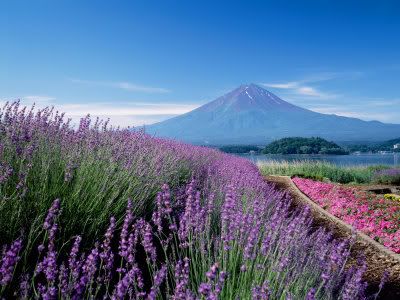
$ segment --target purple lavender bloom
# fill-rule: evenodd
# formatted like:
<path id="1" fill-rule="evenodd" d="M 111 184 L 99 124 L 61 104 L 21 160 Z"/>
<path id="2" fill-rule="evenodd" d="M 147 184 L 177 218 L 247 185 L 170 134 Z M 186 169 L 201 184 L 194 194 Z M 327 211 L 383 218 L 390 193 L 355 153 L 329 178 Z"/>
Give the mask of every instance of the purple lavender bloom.
<path id="1" fill-rule="evenodd" d="M 28 274 L 25 274 L 21 276 L 22 279 L 20 283 L 19 290 L 19 299 L 28 299 L 30 294 L 31 294 L 30 277 Z"/>
<path id="2" fill-rule="evenodd" d="M 135 269 L 132 269 L 127 272 L 117 284 L 114 292 L 112 296 L 112 300 L 120 300 L 124 299 L 128 291 L 134 280 L 135 276 Z"/>
<path id="3" fill-rule="evenodd" d="M 69 293 L 68 276 L 68 270 L 65 265 L 66 264 L 62 263 L 59 270 L 59 286 L 60 290 L 63 295 L 67 295 Z"/>
<path id="4" fill-rule="evenodd" d="M 51 224 L 51 228 L 46 228 L 49 234 L 48 241 L 47 252 L 42 261 L 37 264 L 35 272 L 35 276 L 43 272 L 45 276 L 48 283 L 48 288 L 46 291 L 46 295 L 51 295 L 51 290 L 49 286 L 53 286 L 55 281 L 57 277 L 58 270 L 57 263 L 57 254 L 55 248 L 55 237 L 57 230 L 58 226 L 55 222 L 54 224 L 54 220 L 57 214 L 53 212 L 58 211 L 57 205 L 53 204 L 53 208 L 49 209 L 53 211 L 47 215 L 54 214 L 48 224 Z"/>
<path id="5" fill-rule="evenodd" d="M 234 224 L 235 216 L 234 212 L 236 205 L 236 198 L 234 194 L 233 187 L 234 186 L 230 185 L 226 193 L 224 203 L 222 207 L 221 216 L 222 233 L 221 238 L 224 244 L 225 251 L 226 250 L 230 249 L 230 243 L 234 238 Z"/>
<path id="6" fill-rule="evenodd" d="M 262 242 L 261 251 L 261 252 L 263 255 L 267 255 L 268 252 L 270 247 L 271 241 L 271 237 L 268 233 L 268 236 L 267 234 Z"/>
<path id="7" fill-rule="evenodd" d="M 218 273 L 218 263 L 216 263 L 211 266 L 209 271 L 205 273 L 208 280 L 208 282 L 205 282 L 201 283 L 198 289 L 198 292 L 206 297 L 206 299 L 218 299 L 218 295 L 221 293 L 226 277 L 226 272 L 222 271 Z"/>
<path id="8" fill-rule="evenodd" d="M 171 204 L 171 197 L 169 187 L 166 183 L 162 187 L 162 192 L 158 193 L 156 199 L 156 210 L 153 212 L 152 219 L 155 225 L 157 226 L 158 232 L 162 232 L 162 224 L 164 219 L 168 220 L 168 218 L 172 211 Z"/>
<path id="9" fill-rule="evenodd" d="M 393 169 L 389 169 L 379 170 L 374 173 L 373 178 L 376 182 L 380 183 L 393 184 L 400 183 L 400 169 L 396 168 L 397 169 L 391 168 Z"/>
<path id="10" fill-rule="evenodd" d="M 127 260 L 129 264 L 133 265 L 135 261 L 136 247 L 137 243 L 138 245 L 139 235 L 139 230 L 136 229 L 136 224 L 133 224 L 132 227 L 132 231 L 129 235 L 128 242 L 128 250 L 127 248 L 128 255 Z"/>
<path id="11" fill-rule="evenodd" d="M 76 166 L 73 161 L 69 161 L 66 167 L 65 173 L 64 176 L 64 181 L 66 182 L 70 182 L 73 176 L 74 169 L 76 169 Z"/>
<path id="12" fill-rule="evenodd" d="M 72 280 L 75 281 L 78 279 L 80 272 L 80 262 L 79 262 L 77 257 L 79 252 L 79 248 L 81 240 L 81 237 L 79 236 L 78 235 L 75 239 L 74 243 L 69 256 L 68 261 L 69 268 L 71 276 L 72 276 Z"/>
<path id="13" fill-rule="evenodd" d="M 201 283 L 198 289 L 198 292 L 203 295 L 207 297 L 211 292 L 211 284 L 207 283 Z"/>
<path id="14" fill-rule="evenodd" d="M 96 246 L 87 257 L 82 269 L 83 273 L 84 276 L 85 274 L 88 278 L 92 278 L 95 273 L 97 269 L 97 263 L 99 254 L 97 246 Z"/>
<path id="15" fill-rule="evenodd" d="M 48 282 L 53 282 L 56 280 L 57 276 L 57 271 L 56 253 L 54 250 L 50 250 L 52 251 L 49 251 L 43 262 L 43 264 L 45 267 L 44 271 L 46 278 Z"/>
<path id="16" fill-rule="evenodd" d="M 141 270 L 136 266 L 135 265 L 132 269 L 134 270 L 136 278 L 136 282 L 139 289 L 143 289 L 144 287 L 144 281 Z"/>
<path id="17" fill-rule="evenodd" d="M 389 277 L 389 272 L 386 270 L 383 275 L 380 282 L 379 287 L 379 291 L 382 290 L 382 289 L 387 281 L 388 281 Z"/>
<path id="18" fill-rule="evenodd" d="M 167 269 L 166 265 L 163 265 L 156 273 L 154 276 L 153 281 L 153 285 L 150 290 L 149 294 L 147 295 L 147 299 L 150 300 L 155 300 L 158 292 L 161 285 L 165 279 L 167 274 Z"/>
<path id="19" fill-rule="evenodd" d="M 315 300 L 315 296 L 316 292 L 315 288 L 311 288 L 308 292 L 306 296 L 306 300 Z"/>
<path id="20" fill-rule="evenodd" d="M 97 270 L 98 266 L 98 258 L 99 256 L 98 247 L 96 244 L 95 248 L 93 248 L 91 252 L 87 257 L 82 267 L 82 272 L 81 276 L 78 281 L 75 285 L 75 292 L 79 297 L 83 294 L 87 287 L 87 285 L 93 282 L 94 276 Z"/>
<path id="21" fill-rule="evenodd" d="M 287 266 L 289 262 L 289 258 L 286 254 L 285 256 L 281 257 L 278 267 L 278 272 L 282 272 Z"/>
<path id="22" fill-rule="evenodd" d="M 59 199 L 55 199 L 50 209 L 49 210 L 44 222 L 43 227 L 45 230 L 49 230 L 52 227 L 55 220 L 58 215 L 60 207 L 60 201 Z"/>
<path id="23" fill-rule="evenodd" d="M 109 280 L 111 276 L 111 271 L 113 266 L 114 260 L 114 255 L 111 249 L 111 241 L 113 237 L 115 228 L 116 226 L 116 221 L 114 217 L 110 217 L 110 224 L 106 232 L 105 237 L 102 244 L 101 245 L 101 251 L 99 255 L 103 263 L 103 267 L 102 267 L 105 271 L 106 280 Z"/>
<path id="24" fill-rule="evenodd" d="M 221 271 L 219 275 L 218 281 L 215 286 L 214 291 L 214 292 L 216 296 L 220 294 L 222 290 L 224 283 L 227 277 L 227 273 L 223 271 Z"/>
<path id="25" fill-rule="evenodd" d="M 14 269 L 16 265 L 20 258 L 19 253 L 22 247 L 22 241 L 19 237 L 19 239 L 15 240 L 5 252 L 3 255 L 1 262 L 0 269 L 0 284 L 1 286 L 5 286 L 12 280 Z"/>
<path id="26" fill-rule="evenodd" d="M 52 286 L 47 286 L 49 287 L 42 288 L 41 293 L 41 295 L 40 295 L 43 300 L 55 300 L 57 295 L 57 291 L 56 287 Z"/>
<path id="27" fill-rule="evenodd" d="M 382 170 L 379 170 L 374 173 L 375 176 L 390 176 L 388 177 L 400 176 L 400 169 L 386 169 Z"/>
<path id="28" fill-rule="evenodd" d="M 249 235 L 248 236 L 247 242 L 244 249 L 244 257 L 248 259 L 253 259 L 255 256 L 254 249 L 258 240 L 259 236 L 260 229 L 260 225 L 261 225 L 259 221 L 256 221 L 256 224 L 253 225 Z"/>
<path id="29" fill-rule="evenodd" d="M 162 198 L 161 193 L 158 193 L 156 199 L 156 209 L 153 213 L 152 215 L 152 219 L 153 223 L 157 226 L 159 232 L 163 231 L 162 230 Z"/>
<path id="30" fill-rule="evenodd" d="M 265 281 L 262 286 L 257 286 L 253 287 L 252 292 L 252 299 L 255 300 L 268 300 L 270 296 L 270 294 L 267 281 Z"/>
<path id="31" fill-rule="evenodd" d="M 259 286 L 254 286 L 252 289 L 252 299 L 255 300 L 259 300 L 263 299 L 262 296 L 261 287 Z"/>
<path id="32" fill-rule="evenodd" d="M 321 274 L 322 284 L 325 285 L 328 281 L 330 277 L 330 273 L 331 269 L 330 268 L 326 270 Z"/>
<path id="33" fill-rule="evenodd" d="M 0 164 L 0 184 L 5 183 L 8 179 L 13 173 L 13 168 L 11 166 L 7 165 Z"/>
<path id="34" fill-rule="evenodd" d="M 343 287 L 342 298 L 344 300 L 348 300 L 361 298 L 364 296 L 365 286 L 364 282 L 362 280 L 364 274 L 366 269 L 366 266 L 364 262 L 363 265 L 359 268 L 357 268 L 346 282 Z"/>
<path id="35" fill-rule="evenodd" d="M 243 263 L 240 267 L 240 272 L 244 272 L 243 273 L 247 271 L 247 266 L 244 264 Z"/>
<path id="36" fill-rule="evenodd" d="M 128 248 L 128 233 L 129 227 L 133 219 L 132 208 L 132 203 L 131 199 L 128 199 L 128 203 L 126 211 L 125 217 L 120 236 L 119 253 L 120 257 L 127 258 L 128 254 L 127 250 Z"/>
<path id="37" fill-rule="evenodd" d="M 142 244 L 146 253 L 153 263 L 155 263 L 156 259 L 156 249 L 153 243 L 153 238 L 152 229 L 149 223 L 146 223 L 144 227 L 143 229 L 142 227 Z"/>
<path id="38" fill-rule="evenodd" d="M 379 296 L 384 286 L 388 280 L 389 278 L 389 273 L 387 270 L 384 272 L 379 285 L 378 290 L 374 295 L 374 300 L 378 299 Z"/>
<path id="39" fill-rule="evenodd" d="M 195 197 L 195 181 L 193 178 L 186 188 L 186 196 L 185 207 L 184 211 L 179 220 L 178 236 L 181 243 L 181 247 L 187 247 L 188 245 L 187 241 L 189 234 L 192 230 L 195 218 L 195 213 L 196 213 L 194 205 Z"/>
<path id="40" fill-rule="evenodd" d="M 42 244 L 40 244 L 37 249 L 40 255 L 40 253 L 42 253 L 45 248 L 46 247 Z"/>
<path id="41" fill-rule="evenodd" d="M 187 286 L 189 282 L 189 260 L 186 256 L 183 260 L 179 260 L 175 267 L 175 289 L 173 299 L 176 300 L 182 300 L 186 299 L 187 290 Z"/>
<path id="42" fill-rule="evenodd" d="M 218 263 L 213 264 L 208 272 L 206 272 L 206 277 L 211 281 L 212 281 L 216 278 L 218 270 Z"/>

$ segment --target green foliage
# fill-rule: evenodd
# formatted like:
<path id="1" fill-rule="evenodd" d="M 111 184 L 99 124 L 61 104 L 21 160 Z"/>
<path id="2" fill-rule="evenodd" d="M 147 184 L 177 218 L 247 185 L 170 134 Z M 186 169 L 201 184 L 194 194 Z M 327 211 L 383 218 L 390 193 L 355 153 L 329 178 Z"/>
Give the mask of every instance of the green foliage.
<path id="1" fill-rule="evenodd" d="M 400 183 L 400 169 L 396 168 L 391 169 L 379 170 L 375 171 L 373 180 L 375 183 L 384 184 L 395 185 L 399 185 Z"/>
<path id="2" fill-rule="evenodd" d="M 380 145 L 376 146 L 376 150 L 381 151 L 393 151 L 393 145 L 400 143 L 400 138 L 395 139 L 389 140 L 379 144 Z"/>
<path id="3" fill-rule="evenodd" d="M 269 154 L 336 154 L 338 155 L 347 154 L 349 153 L 338 145 L 334 143 L 318 137 L 305 138 L 299 137 L 291 137 L 289 138 L 284 138 L 273 142 L 266 146 L 262 153 Z"/>
<path id="4" fill-rule="evenodd" d="M 395 149 L 392 147 L 396 144 L 400 143 L 400 138 L 397 138 L 380 143 L 360 144 L 352 144 L 344 145 L 345 149 L 351 152 L 357 152 L 355 151 L 364 152 L 372 152 L 385 151 L 400 152 L 400 149 Z"/>
<path id="5" fill-rule="evenodd" d="M 249 153 L 250 151 L 259 152 L 260 152 L 260 148 L 256 146 L 252 145 L 227 145 L 219 148 L 220 151 L 227 153 Z"/>
<path id="6" fill-rule="evenodd" d="M 349 183 L 356 183 L 361 184 L 373 182 L 374 175 L 377 170 L 381 170 L 387 168 L 386 166 L 352 167 L 345 167 L 337 166 L 327 162 L 311 161 L 282 162 L 273 161 L 269 162 L 263 162 L 258 165 L 263 175 L 276 175 L 295 176 L 319 180 L 321 181 L 325 179 L 335 182 L 344 184 Z"/>

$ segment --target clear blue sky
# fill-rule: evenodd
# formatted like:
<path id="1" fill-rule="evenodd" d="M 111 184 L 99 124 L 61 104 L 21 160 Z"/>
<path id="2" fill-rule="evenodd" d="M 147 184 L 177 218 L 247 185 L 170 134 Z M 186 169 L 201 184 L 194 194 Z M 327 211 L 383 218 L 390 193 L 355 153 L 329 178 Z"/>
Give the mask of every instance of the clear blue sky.
<path id="1" fill-rule="evenodd" d="M 148 123 L 190 110 L 213 99 L 243 83 L 258 83 L 289 102 L 319 111 L 395 123 L 400 123 L 400 5 L 398 1 L 306 1 L 136 1 L 36 1 L 2 0 L 0 4 L 0 101 L 20 98 L 24 104 L 54 105 L 75 118 L 87 112 L 94 115 L 111 116 L 113 124 L 122 125 Z"/>

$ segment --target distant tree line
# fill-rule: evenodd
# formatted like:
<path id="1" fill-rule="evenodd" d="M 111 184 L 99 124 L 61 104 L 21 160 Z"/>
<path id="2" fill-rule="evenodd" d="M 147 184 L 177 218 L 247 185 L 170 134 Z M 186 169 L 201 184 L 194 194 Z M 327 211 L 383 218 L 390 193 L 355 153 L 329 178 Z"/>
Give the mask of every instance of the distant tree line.
<path id="1" fill-rule="evenodd" d="M 396 138 L 398 139 L 394 139 L 379 143 L 361 144 L 351 145 L 353 144 L 345 145 L 344 148 L 350 152 L 357 152 L 355 151 L 364 152 L 372 152 L 374 153 L 380 151 L 387 151 L 400 152 L 400 149 L 394 149 L 393 146 L 400 143 L 400 138 Z"/>
<path id="2" fill-rule="evenodd" d="M 267 145 L 263 151 L 263 153 L 268 154 L 331 154 L 340 155 L 349 154 L 349 152 L 333 142 L 330 142 L 322 138 L 318 137 L 305 138 L 301 137 L 290 137 L 288 138 L 283 138 L 273 142 Z"/>
<path id="3" fill-rule="evenodd" d="M 220 151 L 227 153 L 248 153 L 252 151 L 259 153 L 261 150 L 258 146 L 250 145 L 227 145 L 219 148 Z"/>
<path id="4" fill-rule="evenodd" d="M 400 143 L 400 138 L 378 143 L 374 143 L 352 144 L 349 142 L 339 145 L 333 142 L 330 142 L 322 138 L 318 137 L 305 138 L 301 137 L 290 137 L 277 140 L 269 144 L 263 149 L 259 146 L 253 145 L 226 145 L 217 148 L 220 150 L 227 153 L 237 153 L 241 154 L 250 152 L 270 154 L 328 154 L 343 155 L 358 151 L 361 152 L 368 152 L 389 151 L 400 152 L 400 149 L 394 149 L 393 145 Z"/>

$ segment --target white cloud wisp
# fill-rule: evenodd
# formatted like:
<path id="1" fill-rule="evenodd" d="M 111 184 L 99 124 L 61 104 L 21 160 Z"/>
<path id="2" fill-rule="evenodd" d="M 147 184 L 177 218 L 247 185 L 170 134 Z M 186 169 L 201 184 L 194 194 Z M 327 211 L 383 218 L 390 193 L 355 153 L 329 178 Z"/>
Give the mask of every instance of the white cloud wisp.
<path id="1" fill-rule="evenodd" d="M 153 87 L 135 84 L 133 83 L 121 81 L 122 82 L 104 81 L 83 80 L 81 79 L 71 78 L 70 81 L 76 83 L 88 85 L 101 86 L 114 88 L 135 92 L 139 92 L 152 94 L 163 93 L 168 93 L 172 92 L 169 89 L 157 87 Z"/>

